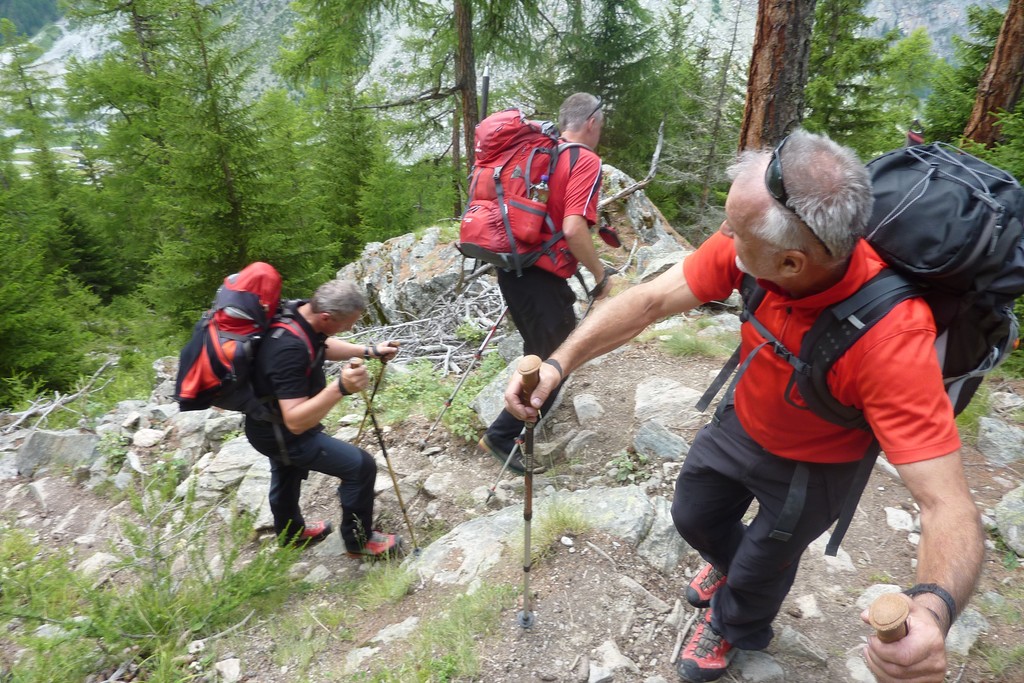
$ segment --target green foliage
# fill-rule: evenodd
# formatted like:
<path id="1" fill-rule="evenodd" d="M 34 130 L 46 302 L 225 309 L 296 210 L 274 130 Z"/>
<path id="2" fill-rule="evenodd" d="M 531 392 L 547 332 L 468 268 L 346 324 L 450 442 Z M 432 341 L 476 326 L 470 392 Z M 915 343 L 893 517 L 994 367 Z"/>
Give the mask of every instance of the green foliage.
<path id="1" fill-rule="evenodd" d="M 445 610 L 422 624 L 411 641 L 407 655 L 397 662 L 391 663 L 386 670 L 372 673 L 368 680 L 378 683 L 444 683 L 473 679 L 480 674 L 480 662 L 475 649 L 479 640 L 496 632 L 500 627 L 499 617 L 514 604 L 516 592 L 514 587 L 486 584 L 470 595 L 460 595 L 445 603 Z"/>
<path id="2" fill-rule="evenodd" d="M 381 424 L 399 422 L 414 413 L 427 414 L 434 405 L 439 411 L 446 397 L 446 388 L 440 383 L 430 362 L 425 360 L 414 362 L 400 369 L 396 368 L 388 371 L 386 377 L 374 401 L 374 410 Z M 373 367 L 380 364 L 373 360 L 370 365 L 370 371 L 375 376 L 379 369 Z"/>
<path id="3" fill-rule="evenodd" d="M 980 145 L 968 143 L 963 146 L 965 150 L 1010 173 L 1019 180 L 1024 177 L 1024 112 L 1017 111 L 1013 113 L 1004 113 L 998 116 L 999 126 L 1003 140 L 989 148 L 985 148 Z"/>
<path id="4" fill-rule="evenodd" d="M 542 506 L 534 521 L 533 538 L 531 545 L 531 556 L 534 561 L 539 561 L 550 554 L 559 545 L 562 536 L 578 537 L 593 528 L 584 511 L 562 500 L 554 499 Z M 522 552 L 517 553 L 521 556 Z"/>
<path id="5" fill-rule="evenodd" d="M 445 425 L 453 435 L 460 437 L 467 442 L 474 442 L 479 437 L 480 423 L 478 415 L 469 405 L 470 401 L 507 366 L 503 358 L 497 353 L 492 353 L 484 356 L 483 360 L 479 366 L 465 382 L 446 413 L 443 419 Z M 450 378 L 453 389 L 456 378 Z"/>
<path id="6" fill-rule="evenodd" d="M 695 330 L 684 328 L 673 330 L 662 342 L 664 350 L 671 355 L 682 357 L 699 357 L 718 358 L 728 355 L 731 351 L 727 345 L 717 340 L 710 340 L 698 337 Z"/>
<path id="7" fill-rule="evenodd" d="M 1012 645 L 1000 646 L 996 644 L 982 644 L 979 648 L 979 653 L 984 660 L 990 672 L 1001 680 L 1019 680 L 1024 674 L 1024 645 Z"/>
<path id="8" fill-rule="evenodd" d="M 411 572 L 399 562 L 389 558 L 388 560 L 375 563 L 358 584 L 354 591 L 355 603 L 364 610 L 373 611 L 386 605 L 396 603 L 409 593 L 416 579 L 415 574 Z"/>
<path id="9" fill-rule="evenodd" d="M 390 369 L 374 401 L 374 410 L 381 424 L 399 422 L 414 414 L 422 415 L 433 421 L 444 408 L 444 403 L 450 396 L 460 378 L 456 377 L 439 378 L 431 363 L 425 360 L 414 362 L 402 368 Z M 480 425 L 478 416 L 469 406 L 469 402 L 507 365 L 498 353 L 484 355 L 483 361 L 466 380 L 445 413 L 443 421 L 451 433 L 468 441 L 475 441 L 479 434 Z M 371 373 L 376 372 L 371 365 Z"/>
<path id="10" fill-rule="evenodd" d="M 978 390 L 966 408 L 955 418 L 960 434 L 964 437 L 972 440 L 977 437 L 980 419 L 988 415 L 990 411 L 990 401 L 991 391 L 987 384 L 983 383 Z"/>
<path id="11" fill-rule="evenodd" d="M 881 72 L 886 49 L 895 37 L 894 32 L 880 38 L 864 37 L 864 31 L 876 21 L 862 14 L 867 0 L 823 0 L 815 5 L 815 19 L 808 68 L 809 79 L 805 90 L 806 105 L 809 112 L 803 124 L 810 130 L 827 132 L 834 139 L 845 144 L 857 139 L 863 131 L 873 130 L 881 124 L 879 116 L 882 112 L 878 107 L 872 92 L 873 79 Z"/>
<path id="12" fill-rule="evenodd" d="M 926 31 L 921 29 L 898 41 L 895 29 L 878 38 L 866 37 L 865 32 L 876 20 L 863 15 L 866 0 L 828 0 L 817 4 L 809 67 L 810 76 L 805 92 L 808 113 L 804 124 L 809 130 L 827 133 L 834 139 L 855 149 L 865 160 L 903 145 L 906 132 L 921 115 L 920 110 L 935 73 L 944 64 L 932 53 L 932 43 Z"/>
<path id="13" fill-rule="evenodd" d="M 1003 12 L 994 7 L 983 8 L 972 4 L 967 11 L 970 41 L 954 35 L 953 42 L 956 66 L 938 65 L 933 85 L 934 89 L 925 106 L 925 126 L 927 139 L 955 143 L 960 140 L 972 110 L 979 81 L 992 55 L 1003 19 Z"/>
<path id="14" fill-rule="evenodd" d="M 635 483 L 647 479 L 650 475 L 646 472 L 645 467 L 650 459 L 646 456 L 632 451 L 623 451 L 609 462 L 609 466 L 614 472 L 613 479 L 620 483 L 630 482 Z"/>
<path id="15" fill-rule="evenodd" d="M 479 344 L 487 335 L 486 331 L 470 321 L 463 321 L 457 328 L 455 332 L 457 338 L 472 344 L 475 343 Z"/>
<path id="16" fill-rule="evenodd" d="M 267 546 L 254 554 L 246 552 L 251 534 L 251 518 L 240 516 L 225 529 L 212 523 L 217 517 L 196 508 L 190 495 L 181 501 L 170 498 L 177 480 L 175 468 L 159 468 L 163 473 L 147 482 L 143 490 L 130 496 L 140 521 L 126 522 L 121 530 L 126 543 L 118 546 L 116 567 L 123 580 L 114 585 L 96 583 L 71 568 L 69 550 L 40 545 L 21 531 L 6 528 L 0 536 L 0 571 L 5 589 L 0 593 L 0 614 L 7 619 L 6 637 L 26 652 L 9 672 L 15 681 L 83 680 L 103 667 L 121 664 L 130 651 L 146 680 L 172 683 L 186 678 L 183 633 L 201 639 L 276 607 L 292 587 L 286 574 L 298 551 Z M 40 635 L 35 628 L 41 624 L 52 625 L 51 635 Z"/>

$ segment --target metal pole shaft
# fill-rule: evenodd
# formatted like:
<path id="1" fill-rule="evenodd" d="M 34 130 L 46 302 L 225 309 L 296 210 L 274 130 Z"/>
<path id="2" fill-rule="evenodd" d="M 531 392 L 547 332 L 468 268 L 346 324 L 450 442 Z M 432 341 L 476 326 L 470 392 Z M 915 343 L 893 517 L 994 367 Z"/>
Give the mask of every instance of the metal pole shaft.
<path id="1" fill-rule="evenodd" d="M 470 372 L 478 361 L 482 358 L 483 352 L 493 337 L 498 327 L 508 312 L 507 304 L 503 309 L 497 320 L 491 327 L 480 346 L 475 353 L 471 362 L 463 374 L 452 393 L 445 402 L 442 410 L 430 428 L 427 434 L 421 442 L 419 450 L 424 450 L 430 437 L 451 405 L 455 397 L 469 376 Z"/>
<path id="2" fill-rule="evenodd" d="M 524 555 L 523 562 L 524 580 L 522 609 L 518 615 L 518 622 L 523 629 L 530 628 L 534 624 L 533 602 L 529 586 L 530 573 L 532 565 L 531 532 L 534 456 L 534 431 L 536 420 L 526 421 L 524 445 L 523 444 L 525 487 L 524 514 Z M 525 403 L 529 403 L 529 398 L 539 382 L 539 371 L 542 360 L 537 356 L 531 355 L 523 358 L 519 364 L 518 371 L 522 377 L 522 388 L 521 397 Z"/>

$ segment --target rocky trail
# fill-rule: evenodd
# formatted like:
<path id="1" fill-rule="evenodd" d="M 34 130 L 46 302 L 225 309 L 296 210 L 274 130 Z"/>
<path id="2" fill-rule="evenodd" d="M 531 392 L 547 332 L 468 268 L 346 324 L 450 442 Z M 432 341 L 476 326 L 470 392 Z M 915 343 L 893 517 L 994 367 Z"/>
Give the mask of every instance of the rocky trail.
<path id="1" fill-rule="evenodd" d="M 678 359 L 664 354 L 657 340 L 630 345 L 581 369 L 574 375 L 561 404 L 538 431 L 538 451 L 551 468 L 533 479 L 536 509 L 560 500 L 584 510 L 594 527 L 578 536 L 561 538 L 531 570 L 535 623 L 527 630 L 518 625 L 516 605 L 505 610 L 493 632 L 479 639 L 480 681 L 677 681 L 670 658 L 697 612 L 680 601 L 686 582 L 702 563 L 674 534 L 667 511 L 682 452 L 705 418 L 685 408 L 719 363 L 712 359 Z M 421 538 L 432 542 L 406 564 L 420 577 L 410 594 L 398 603 L 365 615 L 349 638 L 325 640 L 308 667 L 281 664 L 279 635 L 270 622 L 254 623 L 214 645 L 223 661 L 238 661 L 238 681 L 363 680 L 401 655 L 407 637 L 455 596 L 483 582 L 522 589 L 523 477 L 505 475 L 486 502 L 501 465 L 439 429 L 426 452 L 418 448 L 431 422 L 416 415 L 386 433 L 389 459 L 400 479 L 406 507 Z M 905 586 L 913 583 L 915 526 L 913 504 L 899 481 L 881 468 L 876 471 L 838 558 L 824 558 L 822 540 L 805 555 L 797 582 L 776 622 L 776 639 L 766 652 L 742 653 L 727 681 L 868 681 L 857 651 L 869 631 L 858 619 L 860 608 L 886 584 Z M 101 571 L 104 543 L 117 537 L 116 518 L 127 506 L 112 505 L 63 468 L 45 465 L 31 477 L 14 474 L 7 456 L 0 492 L 3 517 L 53 543 L 73 545 L 82 571 Z M 1020 681 L 1021 668 L 1002 675 L 992 673 L 986 651 L 1011 649 L 1024 639 L 1019 564 L 1008 562 L 1005 546 L 992 545 L 977 596 L 950 638 L 950 681 Z M 318 587 L 285 608 L 290 614 L 331 601 L 331 584 L 356 579 L 367 567 L 343 556 L 335 536 L 305 552 L 296 570 Z M 973 446 L 968 451 L 968 475 L 982 512 L 990 513 L 1022 480 L 1013 466 L 993 466 Z M 163 424 L 153 420 L 154 403 L 118 419 L 149 425 L 134 431 L 136 445 L 156 431 L 167 441 L 135 448 L 140 469 L 150 467 L 157 451 L 189 444 L 173 417 Z M 337 518 L 333 482 L 314 473 L 303 491 L 307 518 Z M 380 463 L 378 508 L 382 524 L 407 535 L 384 462 Z M 630 448 L 650 455 L 623 477 L 615 460 Z M 208 415 L 203 433 L 216 435 L 233 415 Z M 376 454 L 375 439 L 364 438 L 363 446 Z M 217 468 L 215 457 L 206 464 L 206 475 Z M 265 498 L 265 488 L 255 487 L 254 499 Z M 24 448 L 13 457 L 25 468 Z M 219 453 L 239 447 L 237 438 Z"/>
<path id="2" fill-rule="evenodd" d="M 736 339 L 736 311 L 711 308 L 659 324 L 654 332 L 577 370 L 563 390 L 560 404 L 537 430 L 537 458 L 548 468 L 533 479 L 535 533 L 547 518 L 570 513 L 587 521 L 579 530 L 549 536 L 529 575 L 535 621 L 525 630 L 517 619 L 523 586 L 524 477 L 498 474 L 502 465 L 440 427 L 421 450 L 439 405 L 385 426 L 386 461 L 371 430 L 357 442 L 378 458 L 377 508 L 381 526 L 410 537 L 387 469 L 390 461 L 421 551 L 402 563 L 416 577 L 404 598 L 373 610 L 351 606 L 346 588 L 363 580 L 371 568 L 344 556 L 337 534 L 304 551 L 291 572 L 310 586 L 269 615 L 253 617 L 202 641 L 181 643 L 181 656 L 193 659 L 192 680 L 209 682 L 470 681 L 485 683 L 654 683 L 678 681 L 672 658 L 699 615 L 682 600 L 685 584 L 704 563 L 676 534 L 669 513 L 675 480 L 695 433 L 709 418 L 693 406 L 723 360 L 670 353 L 665 338 L 684 328 L 699 337 Z M 217 524 L 247 510 L 255 518 L 249 549 L 253 554 L 270 544 L 267 459 L 251 449 L 241 435 L 241 415 L 214 410 L 180 413 L 170 397 L 175 358 L 156 361 L 157 386 L 151 396 L 125 402 L 99 420 L 62 433 L 33 429 L 29 420 L 0 419 L 0 528 L 25 530 L 47 547 L 69 548 L 72 566 L 92 581 L 122 581 L 110 551 L 125 545 L 121 520 L 137 518 L 121 492 L 166 467 L 181 474 L 180 495 L 191 487 Z M 824 557 L 824 537 L 805 552 L 796 583 L 774 624 L 776 637 L 767 651 L 739 653 L 724 682 L 858 683 L 872 680 L 858 653 L 869 632 L 858 614 L 878 593 L 913 585 L 917 510 L 893 469 L 879 462 L 837 558 Z M 977 593 L 948 638 L 950 683 L 1018 682 L 1024 680 L 1024 588 L 1020 558 L 1024 553 L 1024 383 L 991 378 L 986 382 L 987 407 L 975 435 L 965 439 L 967 478 L 989 530 L 984 572 Z M 485 331 L 499 317 L 489 277 L 469 273 L 437 229 L 368 246 L 362 260 L 343 269 L 340 275 L 365 284 L 373 302 L 369 324 L 385 338 L 420 339 L 402 347 L 406 358 L 427 357 L 444 372 L 463 369 L 474 347 L 458 340 L 453 330 L 469 320 Z M 638 283 L 679 262 L 688 250 L 640 192 L 604 209 L 628 248 L 601 255 L 625 271 L 624 279 Z M 471 635 L 480 673 L 460 678 L 445 674 L 442 664 L 460 653 L 415 650 L 417 642 L 466 595 L 491 590 L 505 597 L 492 627 Z M 302 490 L 306 519 L 337 519 L 336 482 L 313 473 Z M 7 617 L 0 635 L 0 681 L 20 655 L 11 638 L 31 625 Z M 499 408 L 506 373 L 484 390 L 473 404 L 485 425 Z M 345 440 L 355 439 L 363 408 L 357 403 L 328 429 Z M 493 346 L 514 363 L 514 332 L 503 326 Z M 133 680 L 131 672 L 99 671 L 88 683 Z M 606 197 L 630 183 L 606 166 Z M 329 617 L 343 610 L 348 616 L 343 625 Z M 438 327 L 439 309 L 449 318 Z"/>

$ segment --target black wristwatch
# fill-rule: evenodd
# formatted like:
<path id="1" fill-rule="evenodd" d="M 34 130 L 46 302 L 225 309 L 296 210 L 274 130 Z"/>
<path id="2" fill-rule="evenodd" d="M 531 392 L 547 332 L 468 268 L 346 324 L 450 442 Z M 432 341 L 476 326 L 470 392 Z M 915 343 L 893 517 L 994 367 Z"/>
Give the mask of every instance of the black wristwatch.
<path id="1" fill-rule="evenodd" d="M 947 612 L 948 619 L 946 631 L 947 633 L 957 618 L 957 607 L 954 599 L 950 593 L 936 583 L 921 583 L 913 586 L 903 591 L 904 594 L 912 598 L 917 595 L 924 593 L 930 593 L 940 598 L 945 605 Z"/>

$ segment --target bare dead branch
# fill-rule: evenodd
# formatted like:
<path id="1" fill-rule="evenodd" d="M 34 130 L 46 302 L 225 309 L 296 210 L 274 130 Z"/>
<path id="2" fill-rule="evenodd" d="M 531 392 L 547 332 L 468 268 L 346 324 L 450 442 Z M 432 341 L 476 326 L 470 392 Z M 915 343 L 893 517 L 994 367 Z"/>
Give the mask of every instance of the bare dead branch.
<path id="1" fill-rule="evenodd" d="M 35 428 L 48 416 L 57 409 L 66 406 L 84 395 L 88 394 L 93 385 L 102 373 L 109 367 L 115 364 L 115 360 L 108 360 L 99 368 L 85 384 L 73 394 L 65 395 L 55 392 L 53 401 L 37 401 L 24 411 L 10 414 L 17 417 L 15 421 L 3 427 L 0 432 L 5 434 L 13 432 L 24 422 L 31 417 L 38 415 L 38 419 L 32 427 Z M 96 390 L 103 389 L 106 383 Z"/>
<path id="2" fill-rule="evenodd" d="M 658 138 L 655 150 L 652 157 L 651 166 L 647 175 L 643 180 L 636 182 L 612 196 L 604 199 L 599 202 L 598 208 L 601 209 L 612 203 L 630 195 L 643 188 L 651 182 L 656 174 L 661 152 L 664 142 L 664 127 L 665 123 L 663 119 L 659 127 Z"/>
<path id="3" fill-rule="evenodd" d="M 421 92 L 417 94 L 401 99 L 374 105 L 361 105 L 354 108 L 359 109 L 368 109 L 381 110 L 414 105 L 426 102 L 444 99 L 458 92 L 458 88 L 453 86 L 447 88 L 435 87 Z"/>

